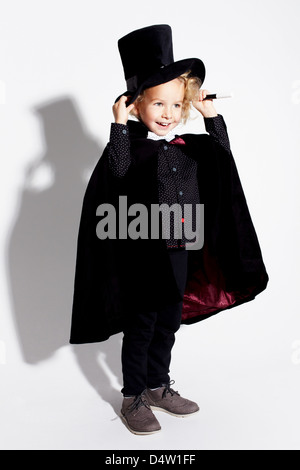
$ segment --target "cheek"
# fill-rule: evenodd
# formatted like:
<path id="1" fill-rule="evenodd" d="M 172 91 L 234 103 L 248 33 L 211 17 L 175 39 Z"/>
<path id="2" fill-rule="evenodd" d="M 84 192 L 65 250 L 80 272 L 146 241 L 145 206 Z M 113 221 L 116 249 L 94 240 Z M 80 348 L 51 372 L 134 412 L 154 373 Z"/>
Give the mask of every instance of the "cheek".
<path id="1" fill-rule="evenodd" d="M 182 109 L 178 109 L 176 112 L 176 121 L 180 121 L 182 116 Z"/>
<path id="2" fill-rule="evenodd" d="M 138 108 L 138 114 L 141 119 L 145 122 L 145 121 L 149 120 L 149 111 L 143 102 Z"/>
<path id="3" fill-rule="evenodd" d="M 147 119 L 153 121 L 151 120 L 155 121 L 156 120 L 159 113 L 158 113 L 156 109 L 152 109 L 147 112 Z"/>

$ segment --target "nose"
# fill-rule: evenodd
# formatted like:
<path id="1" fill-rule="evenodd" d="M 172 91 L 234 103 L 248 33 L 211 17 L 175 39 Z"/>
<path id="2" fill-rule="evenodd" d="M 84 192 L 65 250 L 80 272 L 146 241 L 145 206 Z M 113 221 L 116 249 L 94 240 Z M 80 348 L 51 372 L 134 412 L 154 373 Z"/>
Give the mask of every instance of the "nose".
<path id="1" fill-rule="evenodd" d="M 172 118 L 172 113 L 170 108 L 166 107 L 163 108 L 162 116 L 163 118 L 168 120 Z"/>

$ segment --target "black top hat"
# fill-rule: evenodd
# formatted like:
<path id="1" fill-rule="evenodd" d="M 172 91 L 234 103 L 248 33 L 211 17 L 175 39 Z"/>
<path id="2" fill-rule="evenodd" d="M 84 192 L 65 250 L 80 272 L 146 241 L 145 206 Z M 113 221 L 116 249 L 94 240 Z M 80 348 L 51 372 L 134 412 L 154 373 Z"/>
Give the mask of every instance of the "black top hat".
<path id="1" fill-rule="evenodd" d="M 131 99 L 127 103 L 127 105 L 133 103 L 140 93 L 145 89 L 165 83 L 176 78 L 182 74 L 190 70 L 192 76 L 198 76 L 203 84 L 205 76 L 205 67 L 202 61 L 196 58 L 190 58 L 174 62 L 172 39 L 172 31 L 170 26 L 162 24 L 150 26 L 134 31 L 119 39 L 118 46 L 123 66 L 125 78 L 127 85 L 127 90 L 123 95 L 130 95 Z M 119 96 L 116 101 L 120 98 Z"/>

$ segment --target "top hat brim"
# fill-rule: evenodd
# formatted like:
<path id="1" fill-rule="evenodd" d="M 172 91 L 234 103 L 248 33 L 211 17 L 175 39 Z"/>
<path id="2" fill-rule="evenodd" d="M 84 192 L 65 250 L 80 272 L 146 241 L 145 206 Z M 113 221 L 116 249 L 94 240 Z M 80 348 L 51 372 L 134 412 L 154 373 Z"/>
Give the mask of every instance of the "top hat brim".
<path id="1" fill-rule="evenodd" d="M 117 98 L 116 102 L 123 96 L 130 96 L 130 98 L 126 103 L 127 107 L 128 106 L 133 103 L 137 98 L 145 89 L 153 87 L 170 81 L 189 71 L 191 76 L 195 76 L 200 79 L 202 84 L 205 78 L 205 67 L 203 63 L 200 59 L 194 58 L 190 58 L 174 62 L 168 65 L 160 67 L 156 72 L 152 74 L 141 82 L 135 90 L 131 90 L 129 89 Z"/>

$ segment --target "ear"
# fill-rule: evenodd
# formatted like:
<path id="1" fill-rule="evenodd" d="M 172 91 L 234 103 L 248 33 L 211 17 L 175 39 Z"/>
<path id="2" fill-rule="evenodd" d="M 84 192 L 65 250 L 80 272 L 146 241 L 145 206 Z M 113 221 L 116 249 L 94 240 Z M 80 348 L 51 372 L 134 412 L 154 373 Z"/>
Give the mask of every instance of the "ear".
<path id="1" fill-rule="evenodd" d="M 136 102 L 132 104 L 133 108 L 131 109 L 130 113 L 136 117 L 137 118 L 139 118 L 139 112 L 138 105 Z"/>

